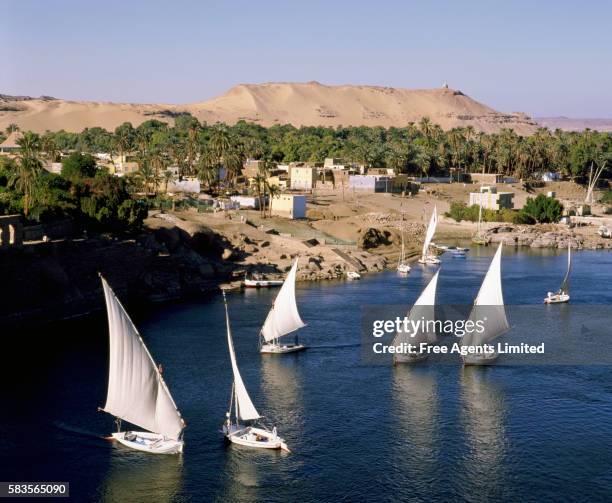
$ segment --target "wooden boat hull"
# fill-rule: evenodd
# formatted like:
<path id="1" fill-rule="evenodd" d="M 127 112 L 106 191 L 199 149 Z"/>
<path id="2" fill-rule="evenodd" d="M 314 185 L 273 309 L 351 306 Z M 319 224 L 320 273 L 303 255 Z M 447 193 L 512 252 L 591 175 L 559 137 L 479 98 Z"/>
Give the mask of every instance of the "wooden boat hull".
<path id="1" fill-rule="evenodd" d="M 112 434 L 112 438 L 125 446 L 132 449 L 153 454 L 179 454 L 183 452 L 184 441 L 178 440 L 167 439 L 162 435 L 153 433 L 138 431 L 127 431 L 125 432 L 116 432 Z"/>
<path id="2" fill-rule="evenodd" d="M 261 428 L 253 427 L 249 426 L 245 427 L 237 427 L 233 425 L 229 428 L 224 425 L 224 433 L 226 438 L 232 443 L 246 447 L 262 449 L 283 450 L 290 451 L 282 438 L 277 435 L 275 431 L 270 432 Z"/>
<path id="3" fill-rule="evenodd" d="M 245 288 L 268 288 L 273 287 L 282 286 L 283 282 L 282 280 L 255 280 L 245 279 L 243 283 Z"/>
<path id="4" fill-rule="evenodd" d="M 282 345 L 274 344 L 264 344 L 260 349 L 260 353 L 265 354 L 280 354 L 291 353 L 305 350 L 307 347 L 302 344 L 280 344 Z"/>

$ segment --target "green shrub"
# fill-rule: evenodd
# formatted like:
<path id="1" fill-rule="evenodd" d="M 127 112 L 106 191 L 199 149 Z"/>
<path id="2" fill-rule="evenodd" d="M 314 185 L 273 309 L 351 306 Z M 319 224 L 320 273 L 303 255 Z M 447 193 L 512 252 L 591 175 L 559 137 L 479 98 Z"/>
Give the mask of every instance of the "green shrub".
<path id="1" fill-rule="evenodd" d="M 525 205 L 521 211 L 521 213 L 530 217 L 537 223 L 552 223 L 560 221 L 563 211 L 563 205 L 556 199 L 552 197 L 548 197 L 540 193 L 536 198 L 528 198 Z"/>

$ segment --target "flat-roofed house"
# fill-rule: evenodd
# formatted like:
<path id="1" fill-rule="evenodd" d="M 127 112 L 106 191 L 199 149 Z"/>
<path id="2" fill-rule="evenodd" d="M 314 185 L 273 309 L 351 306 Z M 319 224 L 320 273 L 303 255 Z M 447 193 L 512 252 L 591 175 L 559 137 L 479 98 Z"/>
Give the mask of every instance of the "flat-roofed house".
<path id="1" fill-rule="evenodd" d="M 500 183 L 504 183 L 506 177 L 502 174 L 496 173 L 471 173 L 470 176 L 472 183 L 485 184 L 490 185 L 494 185 Z"/>
<path id="2" fill-rule="evenodd" d="M 271 214 L 291 219 L 306 218 L 306 195 L 280 194 L 277 196 L 272 198 L 271 203 Z"/>
<path id="3" fill-rule="evenodd" d="M 497 192 L 496 187 L 482 186 L 480 192 L 474 192 L 470 193 L 469 205 L 482 205 L 482 208 L 491 210 L 510 209 L 514 208 L 514 192 Z"/>
<path id="4" fill-rule="evenodd" d="M 289 176 L 290 180 L 290 188 L 293 190 L 311 190 L 314 186 L 316 178 L 316 168 L 306 165 L 300 166 L 290 166 Z"/>

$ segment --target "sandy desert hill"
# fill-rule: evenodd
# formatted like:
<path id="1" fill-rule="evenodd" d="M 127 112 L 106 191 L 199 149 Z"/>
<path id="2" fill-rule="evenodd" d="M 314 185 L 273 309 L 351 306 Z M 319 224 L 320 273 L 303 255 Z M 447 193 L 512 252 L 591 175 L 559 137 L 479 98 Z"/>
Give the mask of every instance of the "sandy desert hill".
<path id="1" fill-rule="evenodd" d="M 299 83 L 242 84 L 234 87 L 224 94 L 211 100 L 183 105 L 116 103 L 62 100 L 48 97 L 34 98 L 19 96 L 0 95 L 0 128 L 4 129 L 9 123 L 15 123 L 25 130 L 42 131 L 63 129 L 78 132 L 87 127 L 99 126 L 110 130 L 127 121 L 137 125 L 148 119 L 158 119 L 171 123 L 178 114 L 187 112 L 208 123 L 223 122 L 231 124 L 243 120 L 263 125 L 286 124 L 314 126 L 364 125 L 369 126 L 400 127 L 426 116 L 445 129 L 471 125 L 478 131 L 493 132 L 510 127 L 520 134 L 531 134 L 538 125 L 523 113 L 500 113 L 456 90 L 447 88 L 416 90 L 370 86 L 328 86 L 315 82 Z"/>

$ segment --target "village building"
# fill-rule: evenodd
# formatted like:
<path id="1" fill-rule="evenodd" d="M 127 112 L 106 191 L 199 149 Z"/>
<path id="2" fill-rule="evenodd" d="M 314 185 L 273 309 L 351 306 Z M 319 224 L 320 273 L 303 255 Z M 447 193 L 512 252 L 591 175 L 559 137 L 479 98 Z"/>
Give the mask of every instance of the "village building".
<path id="1" fill-rule="evenodd" d="M 13 131 L 0 145 L 0 154 L 16 154 L 20 151 L 20 147 L 17 142 L 17 141 L 23 137 L 23 134 L 19 131 Z"/>
<path id="2" fill-rule="evenodd" d="M 348 180 L 348 188 L 350 189 L 374 192 L 391 192 L 393 187 L 393 176 L 374 174 L 367 174 L 365 175 L 349 175 Z"/>
<path id="3" fill-rule="evenodd" d="M 290 166 L 289 176 L 290 182 L 290 188 L 293 190 L 302 190 L 309 191 L 313 189 L 316 179 L 316 168 L 305 164 L 298 166 Z"/>
<path id="4" fill-rule="evenodd" d="M 493 185 L 500 183 L 504 183 L 505 178 L 503 174 L 495 173 L 471 173 L 470 176 L 472 183 L 480 184 Z"/>
<path id="5" fill-rule="evenodd" d="M 497 188 L 493 186 L 483 186 L 479 192 L 470 192 L 469 205 L 482 205 L 482 208 L 491 210 L 512 209 L 514 208 L 514 192 L 497 192 Z"/>
<path id="6" fill-rule="evenodd" d="M 271 201 L 271 215 L 279 216 L 291 219 L 298 219 L 306 217 L 306 195 L 280 194 L 280 195 L 273 197 Z"/>

